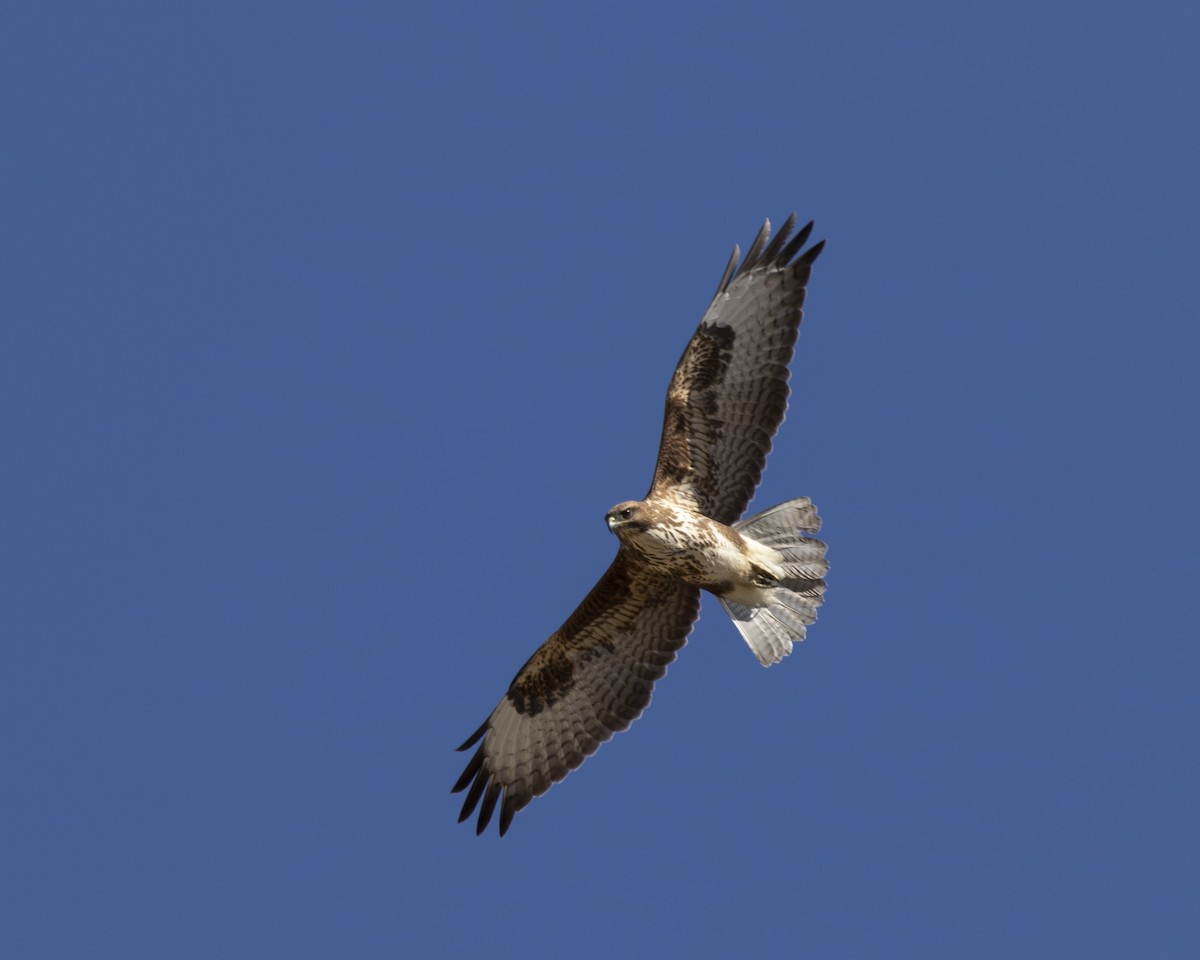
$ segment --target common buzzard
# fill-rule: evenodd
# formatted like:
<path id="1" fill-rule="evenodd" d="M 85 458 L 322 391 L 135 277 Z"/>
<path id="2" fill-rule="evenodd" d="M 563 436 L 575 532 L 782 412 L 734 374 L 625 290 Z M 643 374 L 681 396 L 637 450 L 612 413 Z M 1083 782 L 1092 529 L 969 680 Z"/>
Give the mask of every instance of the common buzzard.
<path id="1" fill-rule="evenodd" d="M 663 431 L 652 485 L 644 500 L 621 502 L 606 513 L 607 525 L 620 541 L 616 559 L 578 608 L 520 669 L 499 705 L 459 750 L 479 745 L 452 792 L 467 791 L 459 822 L 479 808 L 476 833 L 483 833 L 499 803 L 499 833 L 505 834 L 515 813 L 583 763 L 612 733 L 625 730 L 650 702 L 652 687 L 684 644 L 698 613 L 702 588 L 716 596 L 761 664 L 768 666 L 786 656 L 814 620 L 825 589 L 825 544 L 804 534 L 819 530 L 818 512 L 807 498 L 794 499 L 742 520 L 787 407 L 789 370 L 811 268 L 825 242 L 801 252 L 813 228 L 811 222 L 793 236 L 794 213 L 773 238 L 767 220 L 741 263 L 736 245 L 713 299 L 676 368 L 668 389 Z"/>

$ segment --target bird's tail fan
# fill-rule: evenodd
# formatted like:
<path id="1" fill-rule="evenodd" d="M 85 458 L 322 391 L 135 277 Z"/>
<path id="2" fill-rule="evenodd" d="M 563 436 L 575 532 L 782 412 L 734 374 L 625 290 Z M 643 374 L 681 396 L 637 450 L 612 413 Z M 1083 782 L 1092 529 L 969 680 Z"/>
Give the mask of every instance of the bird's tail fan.
<path id="1" fill-rule="evenodd" d="M 807 625 L 814 622 L 825 591 L 824 577 L 830 567 L 825 559 L 826 545 L 821 541 L 803 534 L 820 530 L 820 520 L 816 509 L 808 498 L 799 498 L 781 504 L 734 524 L 740 534 L 776 551 L 781 557 L 778 582 L 762 591 L 763 604 L 749 605 L 721 598 L 722 604 L 761 664 L 769 667 L 791 652 L 793 643 L 805 639 Z"/>

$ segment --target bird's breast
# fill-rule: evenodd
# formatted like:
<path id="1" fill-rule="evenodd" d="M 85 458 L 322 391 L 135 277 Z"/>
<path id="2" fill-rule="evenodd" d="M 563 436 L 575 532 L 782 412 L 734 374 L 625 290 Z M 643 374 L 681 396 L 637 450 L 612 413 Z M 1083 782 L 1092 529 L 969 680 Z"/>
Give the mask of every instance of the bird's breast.
<path id="1" fill-rule="evenodd" d="M 684 515 L 655 523 L 641 530 L 630 530 L 624 539 L 652 570 L 695 586 L 711 589 L 716 586 L 748 578 L 750 565 L 736 532 L 707 518 Z"/>

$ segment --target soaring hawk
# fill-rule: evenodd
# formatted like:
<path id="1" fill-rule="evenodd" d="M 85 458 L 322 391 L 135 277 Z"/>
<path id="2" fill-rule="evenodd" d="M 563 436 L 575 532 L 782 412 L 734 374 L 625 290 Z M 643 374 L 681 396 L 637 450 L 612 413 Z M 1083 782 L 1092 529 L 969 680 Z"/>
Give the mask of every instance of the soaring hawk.
<path id="1" fill-rule="evenodd" d="M 788 654 L 814 620 L 825 589 L 825 543 L 804 534 L 819 530 L 818 513 L 808 498 L 794 499 L 742 520 L 787 407 L 789 369 L 812 265 L 823 248 L 823 241 L 801 252 L 813 228 L 811 222 L 793 236 L 794 213 L 773 238 L 767 220 L 739 266 L 736 245 L 713 298 L 676 368 L 668 389 L 663 430 L 652 486 L 644 500 L 618 503 L 605 516 L 620 545 L 609 569 L 566 622 L 525 663 L 488 719 L 459 749 L 479 745 L 452 792 L 467 790 L 459 821 L 466 820 L 478 806 L 477 833 L 483 833 L 499 803 L 499 833 L 505 834 L 515 813 L 583 763 L 612 733 L 625 730 L 650 702 L 652 687 L 684 644 L 698 614 L 701 589 L 714 593 L 761 664 L 769 666 Z"/>

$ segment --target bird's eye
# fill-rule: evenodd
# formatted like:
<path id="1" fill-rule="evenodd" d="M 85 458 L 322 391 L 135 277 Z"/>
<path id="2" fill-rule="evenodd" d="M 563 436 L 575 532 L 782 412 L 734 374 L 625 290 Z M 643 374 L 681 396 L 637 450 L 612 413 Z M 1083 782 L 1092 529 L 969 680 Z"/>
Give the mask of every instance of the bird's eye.
<path id="1" fill-rule="evenodd" d="M 621 518 L 626 520 L 630 519 L 633 513 L 632 508 L 624 508 L 620 514 Z"/>

